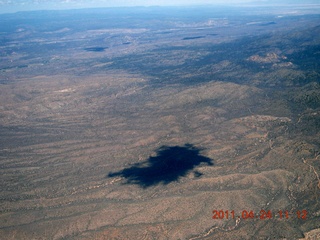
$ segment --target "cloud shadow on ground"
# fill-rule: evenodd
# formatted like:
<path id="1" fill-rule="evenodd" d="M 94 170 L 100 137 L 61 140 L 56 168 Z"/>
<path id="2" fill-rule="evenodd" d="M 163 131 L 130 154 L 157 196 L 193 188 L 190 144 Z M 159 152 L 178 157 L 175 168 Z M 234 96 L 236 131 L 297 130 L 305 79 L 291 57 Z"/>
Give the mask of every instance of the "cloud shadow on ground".
<path id="1" fill-rule="evenodd" d="M 197 166 L 203 163 L 209 165 L 213 165 L 212 161 L 210 158 L 200 155 L 200 151 L 204 149 L 195 148 L 192 144 L 186 144 L 183 146 L 162 146 L 156 150 L 156 156 L 151 156 L 145 161 L 141 163 L 137 163 L 130 167 L 117 172 L 112 172 L 107 175 L 107 177 L 114 177 L 119 176 L 125 178 L 129 184 L 136 184 L 144 188 L 145 188 L 160 184 L 168 184 L 172 182 L 177 181 L 182 177 L 186 176 L 190 172 Z M 194 171 L 195 177 L 200 177 L 202 174 L 197 171 Z"/>

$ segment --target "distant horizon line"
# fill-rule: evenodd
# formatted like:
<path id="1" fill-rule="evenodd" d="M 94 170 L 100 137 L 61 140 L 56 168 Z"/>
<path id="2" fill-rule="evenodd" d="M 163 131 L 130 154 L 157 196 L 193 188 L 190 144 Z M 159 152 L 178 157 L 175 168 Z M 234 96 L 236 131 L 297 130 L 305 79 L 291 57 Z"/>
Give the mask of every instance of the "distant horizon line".
<path id="1" fill-rule="evenodd" d="M 210 4 L 200 4 L 178 5 L 154 5 L 146 6 L 142 5 L 138 6 L 110 6 L 92 7 L 88 6 L 82 7 L 58 8 L 52 8 L 34 9 L 5 11 L 3 12 L 0 11 L 0 15 L 11 14 L 23 13 L 32 12 L 58 11 L 66 11 L 79 10 L 110 9 L 123 9 L 146 8 L 185 8 L 210 7 L 223 7 L 234 8 L 257 7 L 283 7 L 306 6 L 316 6 L 320 7 L 320 3 L 280 3 L 276 4 L 266 3 L 252 3 L 248 3 L 236 4 L 224 4 L 220 3 Z"/>

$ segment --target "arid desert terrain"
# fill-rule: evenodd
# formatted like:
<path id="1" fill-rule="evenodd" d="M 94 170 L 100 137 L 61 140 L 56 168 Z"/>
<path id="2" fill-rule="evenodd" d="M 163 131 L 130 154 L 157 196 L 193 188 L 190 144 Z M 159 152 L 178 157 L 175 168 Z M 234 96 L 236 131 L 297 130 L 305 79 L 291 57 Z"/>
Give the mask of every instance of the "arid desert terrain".
<path id="1" fill-rule="evenodd" d="M 234 9 L 216 8 L 144 8 L 132 8 L 23 12 L 0 15 L 0 186 L 0 239 L 212 239 L 320 239 L 320 16 L 315 7 Z"/>

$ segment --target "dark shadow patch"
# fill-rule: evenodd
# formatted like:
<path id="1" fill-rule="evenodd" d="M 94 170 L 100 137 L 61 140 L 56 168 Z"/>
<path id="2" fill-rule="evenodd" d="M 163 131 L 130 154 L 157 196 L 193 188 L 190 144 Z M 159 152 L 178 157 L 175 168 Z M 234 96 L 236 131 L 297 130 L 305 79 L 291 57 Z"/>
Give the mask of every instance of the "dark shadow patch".
<path id="1" fill-rule="evenodd" d="M 276 22 L 272 21 L 273 22 L 269 22 L 258 24 L 261 26 L 267 26 L 276 24 Z"/>
<path id="2" fill-rule="evenodd" d="M 0 83 L 1 85 L 5 85 L 9 84 L 9 80 L 4 79 L 0 79 Z"/>
<path id="3" fill-rule="evenodd" d="M 145 161 L 141 163 L 137 163 L 130 167 L 117 172 L 109 173 L 106 177 L 114 177 L 119 176 L 123 177 L 127 179 L 127 183 L 132 184 L 137 184 L 142 187 L 145 188 L 156 185 L 161 183 L 165 185 L 178 180 L 183 177 L 197 166 L 203 163 L 209 165 L 213 165 L 212 161 L 210 158 L 200 155 L 201 149 L 195 147 L 191 144 L 186 144 L 183 146 L 162 146 L 156 151 L 157 155 L 153 157 L 151 156 Z M 199 177 L 202 175 L 199 171 L 194 171 L 194 177 Z"/>
<path id="4" fill-rule="evenodd" d="M 198 39 L 205 38 L 205 36 L 196 36 L 194 37 L 185 37 L 181 40 L 189 40 Z"/>
<path id="5" fill-rule="evenodd" d="M 84 50 L 92 52 L 102 52 L 106 49 L 108 48 L 106 47 L 92 47 L 88 48 L 85 48 Z"/>
<path id="6" fill-rule="evenodd" d="M 160 32 L 160 34 L 170 34 L 174 32 L 172 31 L 162 31 L 164 32 Z"/>

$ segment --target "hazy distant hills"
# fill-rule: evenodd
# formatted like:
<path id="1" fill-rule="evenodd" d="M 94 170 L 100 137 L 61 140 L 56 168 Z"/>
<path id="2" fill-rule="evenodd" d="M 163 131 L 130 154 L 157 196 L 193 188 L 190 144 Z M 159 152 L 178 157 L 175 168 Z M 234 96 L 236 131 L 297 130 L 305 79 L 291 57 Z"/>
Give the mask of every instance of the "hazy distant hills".
<path id="1" fill-rule="evenodd" d="M 263 0 L 259 1 L 253 1 L 249 3 L 260 5 L 272 5 L 285 4 L 292 5 L 296 4 L 300 5 L 307 4 L 319 4 L 319 1 L 315 0 L 302 0 L 304 1 L 298 0 Z"/>

